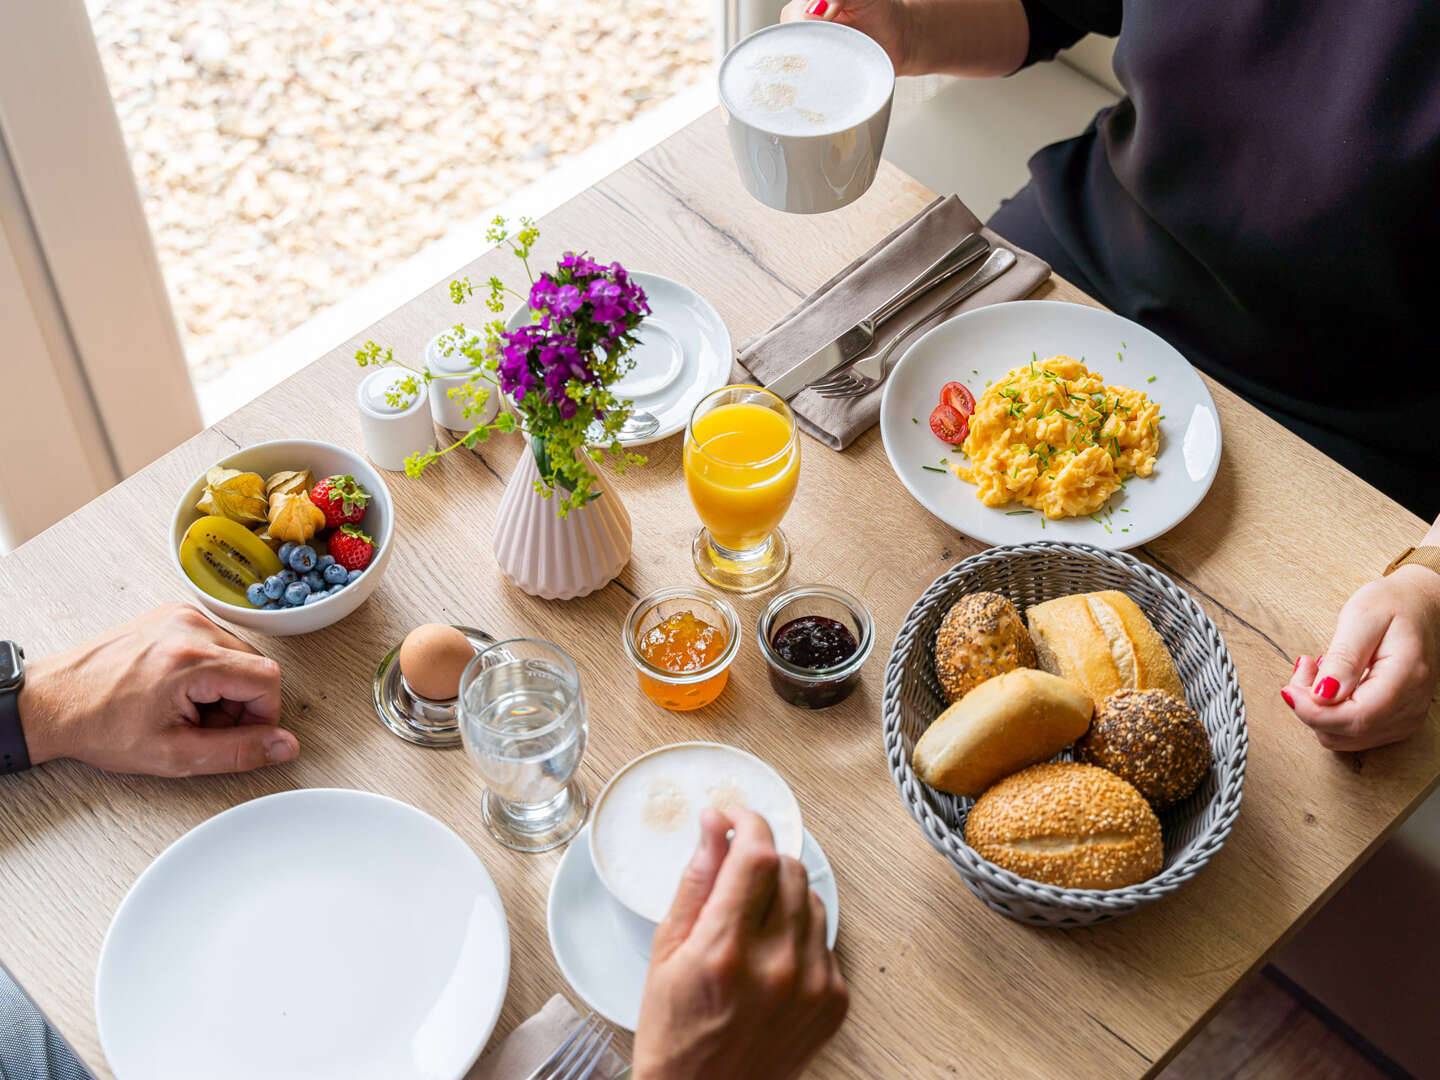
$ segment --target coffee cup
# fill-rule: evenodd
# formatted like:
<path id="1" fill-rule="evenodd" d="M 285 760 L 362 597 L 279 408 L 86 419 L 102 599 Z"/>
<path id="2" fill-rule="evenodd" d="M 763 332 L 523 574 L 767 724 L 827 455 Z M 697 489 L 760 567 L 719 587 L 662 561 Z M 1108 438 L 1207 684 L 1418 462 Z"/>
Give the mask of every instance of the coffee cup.
<path id="1" fill-rule="evenodd" d="M 648 957 L 654 932 L 670 908 L 682 876 L 699 843 L 699 814 L 708 806 L 723 810 L 744 806 L 758 813 L 769 822 L 779 854 L 799 858 L 804 846 L 804 829 L 796 797 L 779 773 L 760 758 L 732 746 L 706 742 L 685 742 L 657 748 L 627 763 L 612 778 L 595 801 L 589 836 L 590 855 L 597 877 L 611 897 L 617 930 L 644 956 Z"/>
<path id="2" fill-rule="evenodd" d="M 719 96 L 726 114 L 728 136 L 742 182 L 752 195 L 772 208 L 795 213 L 820 213 L 846 206 L 868 190 L 877 171 L 888 126 L 895 79 L 893 66 L 884 49 L 866 34 L 837 23 L 803 19 L 766 27 L 739 41 L 722 60 L 719 71 Z"/>

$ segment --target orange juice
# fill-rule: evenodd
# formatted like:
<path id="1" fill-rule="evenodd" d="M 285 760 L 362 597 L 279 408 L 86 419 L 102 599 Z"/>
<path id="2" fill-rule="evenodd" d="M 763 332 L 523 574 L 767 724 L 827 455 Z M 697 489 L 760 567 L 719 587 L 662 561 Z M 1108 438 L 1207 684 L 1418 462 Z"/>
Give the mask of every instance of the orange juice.
<path id="1" fill-rule="evenodd" d="M 749 400 L 718 405 L 692 420 L 684 451 L 684 471 L 691 502 L 716 545 L 731 552 L 742 552 L 764 544 L 782 520 L 794 495 L 798 477 L 800 452 L 791 417 Z"/>

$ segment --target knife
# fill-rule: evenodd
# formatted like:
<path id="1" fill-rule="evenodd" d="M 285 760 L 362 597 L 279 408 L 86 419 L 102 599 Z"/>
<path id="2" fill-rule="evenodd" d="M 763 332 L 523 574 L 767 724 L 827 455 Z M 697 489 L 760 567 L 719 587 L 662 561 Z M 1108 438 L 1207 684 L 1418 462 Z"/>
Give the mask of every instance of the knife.
<path id="1" fill-rule="evenodd" d="M 862 354 L 873 342 L 877 329 L 906 305 L 934 287 L 948 280 L 984 255 L 989 250 L 989 241 L 973 232 L 910 282 L 899 292 L 839 336 L 767 384 L 768 389 L 783 400 L 789 401 L 808 384 L 822 378 Z"/>

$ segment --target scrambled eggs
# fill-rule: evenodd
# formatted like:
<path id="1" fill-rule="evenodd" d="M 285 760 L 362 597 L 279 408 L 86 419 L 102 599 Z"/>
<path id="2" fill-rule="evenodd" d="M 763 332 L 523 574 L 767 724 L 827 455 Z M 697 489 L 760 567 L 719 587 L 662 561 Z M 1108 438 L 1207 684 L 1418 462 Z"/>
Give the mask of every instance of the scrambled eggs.
<path id="1" fill-rule="evenodd" d="M 1080 362 L 1065 356 L 1057 356 L 1013 369 L 1003 380 L 990 386 L 977 403 L 962 450 L 969 460 L 948 466 L 958 477 L 976 485 L 978 500 L 994 508 L 1013 501 L 1042 511 L 1050 518 L 1094 514 L 1128 476 L 1149 477 L 1158 454 L 1160 407 L 1142 392 L 1120 386 L 1107 386 Z"/>

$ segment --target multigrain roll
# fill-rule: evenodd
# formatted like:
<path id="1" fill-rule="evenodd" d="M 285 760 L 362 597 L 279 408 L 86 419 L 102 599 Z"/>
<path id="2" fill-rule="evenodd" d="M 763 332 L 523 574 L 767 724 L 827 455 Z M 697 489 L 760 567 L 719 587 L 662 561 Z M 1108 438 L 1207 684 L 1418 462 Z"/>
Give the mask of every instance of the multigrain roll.
<path id="1" fill-rule="evenodd" d="M 1192 707 L 1161 689 L 1117 691 L 1098 706 L 1090 730 L 1075 744 L 1076 759 L 1109 770 L 1135 786 L 1157 812 L 1168 808 L 1190 796 L 1210 769 L 1212 749 L 1208 734 Z"/>
<path id="2" fill-rule="evenodd" d="M 1025 878 L 1065 888 L 1114 889 L 1138 883 L 1158 874 L 1163 862 L 1161 827 L 1154 812 L 1135 787 L 1106 770 L 1078 762 L 1042 763 L 1005 778 L 984 793 L 971 809 L 965 825 L 965 841 L 982 857 Z"/>
<path id="3" fill-rule="evenodd" d="M 935 643 L 935 672 L 948 702 L 956 702 L 977 685 L 995 676 L 1020 668 L 1036 668 L 1036 651 L 1019 613 L 1007 598 L 993 592 L 979 592 L 965 595 L 951 607 L 940 624 Z"/>
<path id="4" fill-rule="evenodd" d="M 975 798 L 998 780 L 1029 765 L 1048 760 L 1083 735 L 1089 726 L 1094 707 L 1090 698 L 1074 684 L 1039 670 L 1017 669 L 985 681 L 948 708 L 926 730 L 913 747 L 912 764 L 920 779 L 940 791 Z"/>
<path id="5" fill-rule="evenodd" d="M 1040 668 L 1076 682 L 1098 703 L 1121 689 L 1163 689 L 1184 701 L 1184 691 L 1172 660 L 1158 633 L 1131 597 L 1116 590 L 1063 596 L 1029 608 L 1026 617 Z"/>

